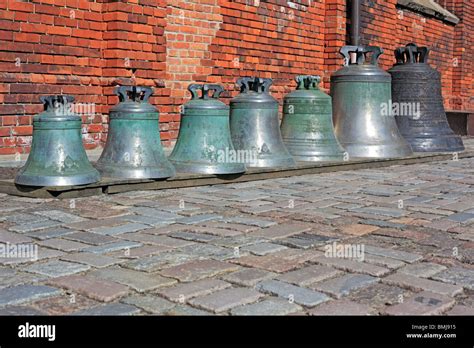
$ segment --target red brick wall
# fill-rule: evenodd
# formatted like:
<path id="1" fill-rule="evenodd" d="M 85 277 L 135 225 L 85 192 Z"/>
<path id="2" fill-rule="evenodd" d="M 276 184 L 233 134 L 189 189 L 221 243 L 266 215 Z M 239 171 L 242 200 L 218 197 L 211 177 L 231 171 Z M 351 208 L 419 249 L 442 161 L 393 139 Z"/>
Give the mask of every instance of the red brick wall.
<path id="1" fill-rule="evenodd" d="M 73 94 L 78 102 L 95 104 L 95 115 L 83 116 L 84 142 L 89 149 L 102 144 L 106 138 L 108 109 L 118 101 L 112 90 L 118 84 L 145 84 L 156 88 L 152 103 L 159 107 L 161 136 L 166 146 L 172 144 L 179 130 L 179 106 L 188 99 L 187 86 L 192 81 L 222 83 L 229 92 L 224 96 L 227 100 L 236 93 L 234 82 L 238 76 L 256 75 L 274 78 L 273 95 L 279 99 L 294 86 L 293 77 L 298 74 L 321 74 L 324 88 L 328 90 L 330 74 L 342 65 L 338 50 L 348 39 L 350 20 L 346 20 L 346 0 L 189 0 L 32 0 L 25 2 L 14 0 L 1 0 L 0 8 L 0 154 L 27 153 L 31 142 L 32 116 L 42 110 L 38 96 L 48 94 Z M 396 0 L 363 0 L 362 43 L 380 45 L 386 52 L 381 59 L 381 66 L 388 69 L 393 63 L 393 49 L 412 41 L 432 48 L 431 63 L 442 72 L 443 91 L 448 108 L 468 109 L 474 106 L 468 102 L 474 91 L 472 74 L 474 6 L 470 0 L 446 0 L 446 7 L 461 18 L 460 24 L 453 26 L 436 19 L 426 18 L 407 10 L 401 11 L 396 8 Z"/>

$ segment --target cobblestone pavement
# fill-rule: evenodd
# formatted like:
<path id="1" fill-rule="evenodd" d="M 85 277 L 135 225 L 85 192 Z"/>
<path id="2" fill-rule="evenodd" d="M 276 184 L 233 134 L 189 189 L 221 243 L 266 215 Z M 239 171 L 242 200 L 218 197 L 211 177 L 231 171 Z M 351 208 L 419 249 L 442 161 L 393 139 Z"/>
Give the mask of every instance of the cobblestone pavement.
<path id="1" fill-rule="evenodd" d="M 449 314 L 474 315 L 474 158 L 453 161 L 295 177 L 246 183 L 163 191 L 147 191 L 71 200 L 43 200 L 0 195 L 0 243 L 12 253 L 19 246 L 38 246 L 38 260 L 8 256 L 0 259 L 0 314 L 46 314 L 139 315 L 148 314 L 191 315 L 216 314 L 249 315 L 257 314 L 298 315 L 354 314 L 359 315 Z"/>

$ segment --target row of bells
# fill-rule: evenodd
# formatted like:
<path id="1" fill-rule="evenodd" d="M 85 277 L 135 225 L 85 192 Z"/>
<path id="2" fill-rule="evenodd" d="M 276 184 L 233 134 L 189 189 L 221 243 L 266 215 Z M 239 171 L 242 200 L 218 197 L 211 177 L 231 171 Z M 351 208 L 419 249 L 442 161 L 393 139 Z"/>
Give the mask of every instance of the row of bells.
<path id="1" fill-rule="evenodd" d="M 297 161 L 341 161 L 356 158 L 392 158 L 408 156 L 414 151 L 462 151 L 463 147 L 461 138 L 453 133 L 447 122 L 441 94 L 440 74 L 427 64 L 428 49 L 411 44 L 394 51 L 398 63 L 387 73 L 378 67 L 378 60 L 383 50 L 374 46 L 345 46 L 340 50 L 347 64 L 331 76 L 331 97 L 319 90 L 319 76 L 296 76 L 297 88 L 284 98 L 282 121 L 279 125 L 278 102 L 268 93 L 272 79 L 243 77 L 236 80 L 241 93 L 230 101 L 230 107 L 218 99 L 224 88 L 215 84 L 191 84 L 188 89 L 193 97 L 183 107 L 178 139 L 169 159 L 165 156 L 157 130 L 159 126 L 158 111 L 147 101 L 154 91 L 148 87 L 124 86 L 115 89 L 120 102 L 110 109 L 107 143 L 94 169 L 88 160 L 81 140 L 81 119 L 66 106 L 74 101 L 71 96 L 57 96 L 41 97 L 46 109 L 34 118 L 32 147 L 27 162 L 15 178 L 15 184 L 33 186 L 65 186 L 89 184 L 100 180 L 100 176 L 123 179 L 155 179 L 172 177 L 176 172 L 212 174 L 226 174 L 243 173 L 247 167 L 285 168 L 295 166 Z M 392 105 L 418 106 L 405 114 L 393 115 Z M 384 103 L 389 112 L 383 113 Z"/>

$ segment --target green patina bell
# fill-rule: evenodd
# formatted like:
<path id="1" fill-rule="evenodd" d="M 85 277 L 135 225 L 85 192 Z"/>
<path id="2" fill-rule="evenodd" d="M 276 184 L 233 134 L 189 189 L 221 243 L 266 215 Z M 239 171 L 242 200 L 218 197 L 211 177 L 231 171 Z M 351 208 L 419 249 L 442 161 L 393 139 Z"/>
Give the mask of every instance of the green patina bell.
<path id="1" fill-rule="evenodd" d="M 178 138 L 172 153 L 169 158 L 178 172 L 210 174 L 226 174 L 243 173 L 246 169 L 244 164 L 245 160 L 240 153 L 235 151 L 230 137 L 229 120 L 229 107 L 217 99 L 223 91 L 222 86 L 214 84 L 191 84 L 188 88 L 193 98 L 184 105 Z M 208 94 L 212 90 L 212 97 Z"/>
<path id="2" fill-rule="evenodd" d="M 345 153 L 343 149 L 335 138 L 332 120 L 332 106 L 331 97 L 319 89 L 320 76 L 304 76 L 302 75 L 295 78 L 297 85 L 296 90 L 285 96 L 283 108 L 283 118 L 281 126 L 281 131 L 283 140 L 287 148 L 296 161 L 343 161 Z"/>
<path id="3" fill-rule="evenodd" d="M 175 174 L 175 170 L 164 154 L 159 133 L 159 115 L 157 109 L 147 101 L 153 92 L 153 88 L 137 86 L 122 86 L 115 89 L 115 93 L 119 96 L 119 103 L 111 108 L 109 116 L 109 127 L 106 145 L 96 165 L 103 176 L 122 179 L 157 179 L 170 177 Z"/>
<path id="4" fill-rule="evenodd" d="M 26 163 L 19 171 L 15 179 L 15 184 L 31 186 L 66 186 L 90 184 L 100 180 L 100 175 L 89 162 L 82 141 L 81 130 L 82 118 L 73 112 L 74 97 L 59 95 L 39 98 L 44 104 L 44 111 L 33 118 L 33 137 L 31 150 Z"/>

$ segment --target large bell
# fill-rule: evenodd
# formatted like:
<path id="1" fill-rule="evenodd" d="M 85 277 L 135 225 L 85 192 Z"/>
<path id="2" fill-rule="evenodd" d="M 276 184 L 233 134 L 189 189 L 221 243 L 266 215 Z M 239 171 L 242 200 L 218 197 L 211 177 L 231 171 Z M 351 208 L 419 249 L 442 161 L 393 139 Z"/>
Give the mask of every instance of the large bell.
<path id="1" fill-rule="evenodd" d="M 340 161 L 344 159 L 345 152 L 337 141 L 334 134 L 332 118 L 332 104 L 331 97 L 326 94 L 319 89 L 320 76 L 304 76 L 302 75 L 295 78 L 297 85 L 296 90 L 285 96 L 283 108 L 283 117 L 281 126 L 281 130 L 283 141 L 291 155 L 298 161 Z"/>
<path id="2" fill-rule="evenodd" d="M 394 51 L 397 62 L 389 71 L 392 77 L 392 87 L 393 109 L 400 132 L 410 144 L 413 150 L 417 152 L 451 152 L 464 150 L 462 139 L 451 130 L 445 113 L 441 91 L 441 74 L 427 63 L 429 51 L 427 47 L 418 47 L 414 44 L 410 44 Z"/>
<path id="3" fill-rule="evenodd" d="M 184 105 L 178 138 L 170 158 L 178 172 L 212 174 L 227 174 L 242 173 L 247 169 L 235 151 L 231 140 L 229 126 L 229 107 L 217 99 L 224 90 L 221 85 L 213 84 L 191 84 L 188 88 L 193 98 Z M 208 94 L 212 90 L 212 97 Z"/>
<path id="4" fill-rule="evenodd" d="M 393 158 L 409 156 L 412 152 L 409 145 L 400 134 L 395 120 L 391 112 L 386 111 L 390 107 L 391 99 L 391 79 L 390 75 L 378 67 L 378 58 L 383 52 L 380 47 L 370 46 L 344 46 L 339 52 L 345 57 L 346 65 L 331 76 L 331 94 L 333 98 L 333 117 L 335 129 L 335 134 L 339 142 L 348 153 L 350 158 Z M 355 55 L 355 61 L 351 61 L 351 55 Z M 370 61 L 367 61 L 370 55 Z"/>
<path id="5" fill-rule="evenodd" d="M 278 103 L 269 93 L 269 88 L 272 83 L 271 79 L 245 77 L 237 79 L 237 84 L 242 92 L 230 101 L 230 127 L 233 144 L 237 151 L 241 151 L 247 154 L 247 157 L 254 159 L 248 162 L 247 166 L 252 167 L 286 167 L 295 166 L 295 162 L 283 143 L 281 136 L 279 125 L 278 108 Z"/>
<path id="6" fill-rule="evenodd" d="M 81 130 L 82 118 L 73 112 L 73 96 L 67 96 L 59 95 L 55 96 L 39 97 L 44 105 L 44 111 L 33 118 L 33 137 L 31 150 L 26 163 L 19 171 L 14 180 L 15 184 L 31 186 L 61 186 L 82 185 L 96 182 L 100 180 L 100 175 L 89 162 L 82 141 Z"/>
<path id="7" fill-rule="evenodd" d="M 164 154 L 159 135 L 159 115 L 157 109 L 147 101 L 154 91 L 151 87 L 122 86 L 116 88 L 115 92 L 119 97 L 119 103 L 111 108 L 109 115 L 109 126 L 106 144 L 96 166 L 103 176 L 122 179 L 152 179 L 167 178 L 175 175 L 175 170 Z"/>

